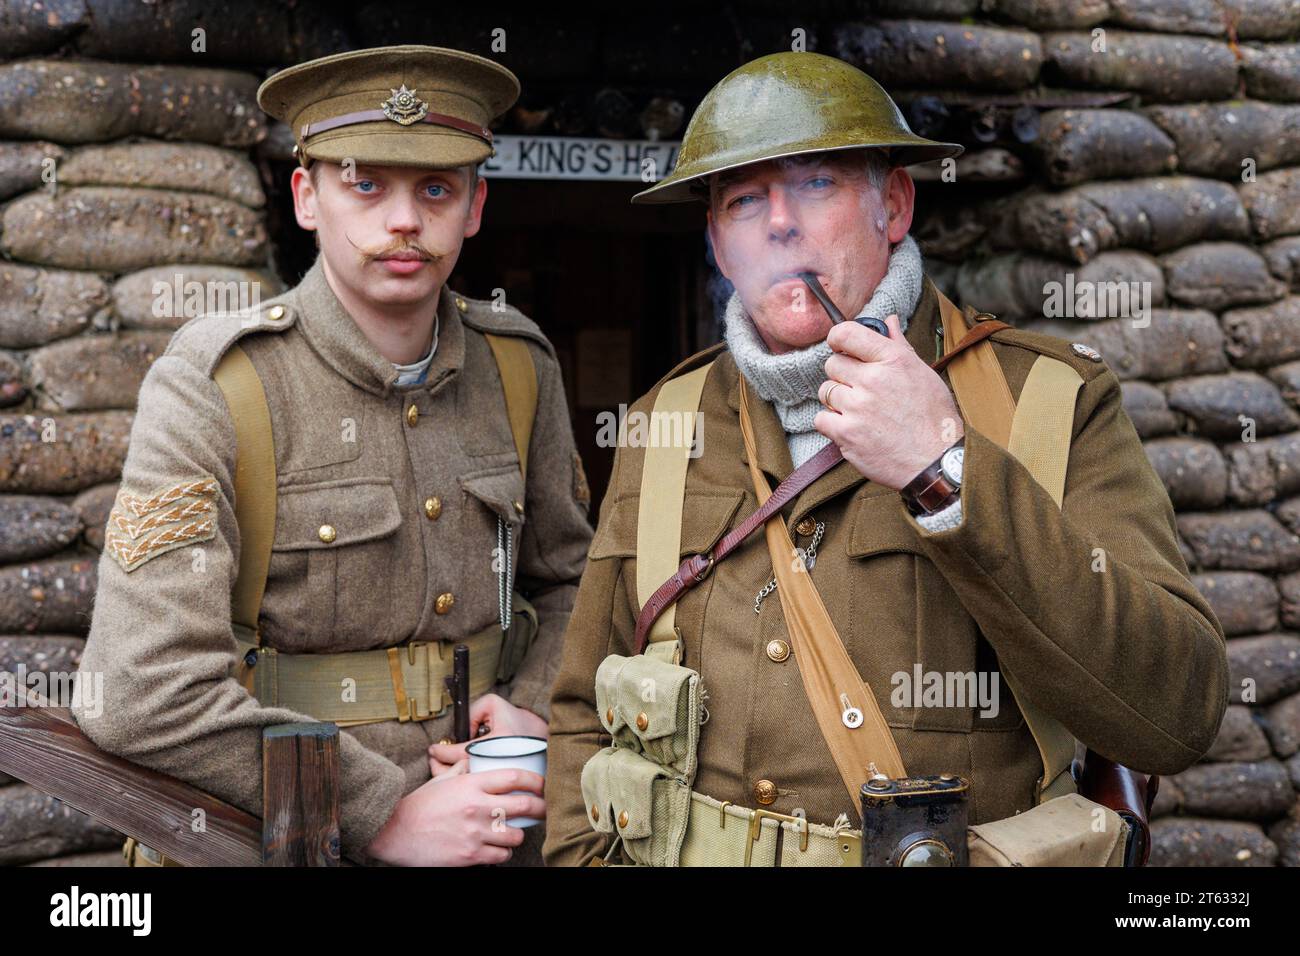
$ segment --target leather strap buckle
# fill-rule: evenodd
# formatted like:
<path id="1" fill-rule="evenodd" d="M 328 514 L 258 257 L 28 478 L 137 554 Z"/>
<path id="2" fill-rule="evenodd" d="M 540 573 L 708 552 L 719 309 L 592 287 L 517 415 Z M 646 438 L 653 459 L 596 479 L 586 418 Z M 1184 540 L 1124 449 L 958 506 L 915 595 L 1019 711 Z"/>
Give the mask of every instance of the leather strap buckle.
<path id="1" fill-rule="evenodd" d="M 693 563 L 702 558 L 706 559 L 706 563 L 702 569 L 692 574 L 693 580 L 697 584 L 703 581 L 711 572 L 715 563 L 714 552 L 710 552 L 706 555 L 698 554 L 689 560 Z"/>

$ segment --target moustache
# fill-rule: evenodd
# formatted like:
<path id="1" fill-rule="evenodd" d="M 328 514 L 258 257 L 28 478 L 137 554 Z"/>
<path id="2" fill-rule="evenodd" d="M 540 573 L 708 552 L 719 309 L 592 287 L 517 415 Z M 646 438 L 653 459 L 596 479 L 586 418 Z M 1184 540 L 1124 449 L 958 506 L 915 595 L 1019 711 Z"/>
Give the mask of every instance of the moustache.
<path id="1" fill-rule="evenodd" d="M 398 240 L 388 243 L 381 247 L 369 248 L 359 245 L 348 237 L 348 241 L 357 250 L 364 265 L 368 265 L 376 260 L 393 256 L 400 253 L 413 253 L 434 264 L 444 258 L 445 254 L 431 250 L 415 240 Z"/>

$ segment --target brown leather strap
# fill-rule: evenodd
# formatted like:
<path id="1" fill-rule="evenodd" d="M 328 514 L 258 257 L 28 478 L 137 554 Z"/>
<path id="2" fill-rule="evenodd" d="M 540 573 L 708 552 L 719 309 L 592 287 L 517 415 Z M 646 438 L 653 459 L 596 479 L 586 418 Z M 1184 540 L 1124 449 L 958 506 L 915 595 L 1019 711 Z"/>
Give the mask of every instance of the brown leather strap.
<path id="1" fill-rule="evenodd" d="M 940 371 L 963 350 L 979 342 L 995 332 L 1007 328 L 1011 328 L 1007 324 L 997 320 L 987 320 L 978 324 L 967 333 L 958 347 L 943 356 L 930 365 L 936 372 Z"/>
<path id="2" fill-rule="evenodd" d="M 657 589 L 646 602 L 638 617 L 635 634 L 636 654 L 643 653 L 650 627 L 663 611 L 685 591 L 702 581 L 714 564 L 722 560 L 758 527 L 805 488 L 844 459 L 838 445 L 830 443 L 784 480 L 761 507 L 749 515 L 738 527 L 722 538 L 710 554 L 695 555 L 683 561 L 675 575 Z"/>
<path id="3" fill-rule="evenodd" d="M 851 807 L 858 805 L 863 779 L 881 772 L 895 779 L 908 775 L 900 752 L 870 685 L 861 677 L 817 589 L 802 563 L 796 564 L 789 559 L 798 553 L 782 516 L 778 512 L 766 522 L 765 531 L 774 574 L 781 592 L 780 606 L 802 683 L 820 730 L 845 785 Z M 742 376 L 740 383 L 740 422 L 754 489 L 760 504 L 770 495 L 767 478 L 759 466 L 746 383 Z M 857 706 L 862 719 L 856 728 L 845 723 L 846 708 Z"/>
<path id="4" fill-rule="evenodd" d="M 333 117 L 302 126 L 300 140 L 304 141 L 310 136 L 347 125 L 376 121 L 385 121 L 390 119 L 383 110 L 365 110 Z M 454 128 L 483 139 L 490 145 L 493 141 L 493 133 L 487 128 L 450 115 L 435 113 L 426 113 L 418 122 Z"/>
<path id="5" fill-rule="evenodd" d="M 655 591 L 643 606 L 638 616 L 635 632 L 635 654 L 642 654 L 651 626 L 667 607 L 680 598 L 683 593 L 702 581 L 716 564 L 727 556 L 770 517 L 843 459 L 840 448 L 831 442 L 782 481 L 763 505 L 747 517 L 739 526 L 723 537 L 710 553 L 695 555 L 683 561 L 676 573 Z M 982 341 L 994 332 L 1010 326 L 995 320 L 986 320 L 969 331 L 954 348 L 930 366 L 937 371 L 958 353 Z"/>

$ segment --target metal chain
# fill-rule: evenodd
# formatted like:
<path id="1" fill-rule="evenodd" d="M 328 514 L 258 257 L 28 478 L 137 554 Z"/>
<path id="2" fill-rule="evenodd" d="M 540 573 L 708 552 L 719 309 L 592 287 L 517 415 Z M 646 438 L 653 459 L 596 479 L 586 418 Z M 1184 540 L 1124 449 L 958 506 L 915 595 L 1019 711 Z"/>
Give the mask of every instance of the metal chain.
<path id="1" fill-rule="evenodd" d="M 812 540 L 806 549 L 796 548 L 797 553 L 803 561 L 806 570 L 811 571 L 815 563 L 817 546 L 821 542 L 825 528 L 824 522 L 817 521 Z M 768 595 L 777 589 L 777 581 L 774 575 L 770 580 L 756 595 L 754 610 L 756 614 L 761 613 L 761 602 Z"/>
<path id="2" fill-rule="evenodd" d="M 513 561 L 513 526 L 508 524 L 503 517 L 498 516 L 498 559 L 505 557 L 498 570 L 498 592 L 501 630 L 505 632 L 509 630 L 512 616 L 512 604 L 511 569 Z"/>

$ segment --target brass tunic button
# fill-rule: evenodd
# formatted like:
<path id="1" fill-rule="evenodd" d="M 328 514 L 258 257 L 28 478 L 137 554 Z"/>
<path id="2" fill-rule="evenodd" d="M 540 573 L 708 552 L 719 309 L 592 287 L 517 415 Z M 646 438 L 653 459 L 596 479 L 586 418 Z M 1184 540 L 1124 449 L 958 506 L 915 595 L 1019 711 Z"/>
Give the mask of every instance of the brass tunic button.
<path id="1" fill-rule="evenodd" d="M 437 520 L 441 514 L 442 508 L 442 504 L 439 497 L 435 496 L 431 496 L 424 501 L 424 511 L 428 519 L 433 520 Z"/>
<path id="2" fill-rule="evenodd" d="M 450 610 L 454 603 L 454 597 L 452 593 L 447 592 L 439 595 L 435 602 L 435 611 L 439 614 L 445 614 Z"/>
<path id="3" fill-rule="evenodd" d="M 280 305 L 275 305 L 268 312 L 268 318 L 274 321 L 281 319 L 285 313 L 284 307 Z"/>
<path id="4" fill-rule="evenodd" d="M 318 529 L 318 535 L 321 541 L 328 544 L 334 542 L 337 536 L 336 530 L 332 525 L 324 524 Z"/>
<path id="5" fill-rule="evenodd" d="M 628 825 L 629 819 L 627 811 L 625 810 L 618 815 L 618 824 L 620 828 L 624 828 Z"/>
<path id="6" fill-rule="evenodd" d="M 774 662 L 783 662 L 790 656 L 790 649 L 789 645 L 786 641 L 779 639 L 772 639 L 766 646 L 766 652 L 768 657 Z"/>
<path id="7" fill-rule="evenodd" d="M 592 820 L 595 822 L 598 822 L 600 818 L 599 810 L 597 805 L 593 804 L 590 811 Z"/>
<path id="8" fill-rule="evenodd" d="M 804 536 L 810 536 L 816 531 L 816 522 L 810 515 L 802 519 L 796 526 L 797 533 Z"/>
<path id="9" fill-rule="evenodd" d="M 641 711 L 636 718 L 636 725 L 638 729 L 644 732 L 647 729 L 649 721 L 647 714 Z"/>
<path id="10" fill-rule="evenodd" d="M 413 404 L 408 407 L 406 414 L 406 420 L 409 426 L 413 427 L 418 423 L 419 413 L 417 406 Z"/>
<path id="11" fill-rule="evenodd" d="M 771 781 L 767 779 L 761 779 L 754 785 L 754 793 L 756 801 L 763 805 L 770 805 L 777 799 L 777 789 L 775 784 Z"/>
<path id="12" fill-rule="evenodd" d="M 614 712 L 612 707 L 607 709 L 606 714 L 606 720 L 607 724 L 612 725 L 614 721 Z"/>
<path id="13" fill-rule="evenodd" d="M 524 506 L 522 501 L 517 499 L 513 501 L 513 506 L 516 511 L 519 515 L 523 515 L 524 511 Z"/>
<path id="14" fill-rule="evenodd" d="M 438 742 L 441 745 L 451 745 L 457 743 L 452 738 L 443 736 L 445 737 L 440 738 Z"/>
<path id="15" fill-rule="evenodd" d="M 458 296 L 455 300 L 455 304 L 458 310 L 462 312 L 466 312 L 468 307 L 467 302 L 462 298 Z"/>

